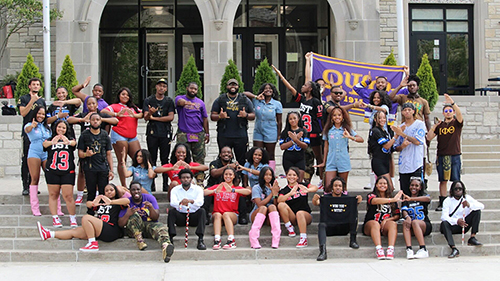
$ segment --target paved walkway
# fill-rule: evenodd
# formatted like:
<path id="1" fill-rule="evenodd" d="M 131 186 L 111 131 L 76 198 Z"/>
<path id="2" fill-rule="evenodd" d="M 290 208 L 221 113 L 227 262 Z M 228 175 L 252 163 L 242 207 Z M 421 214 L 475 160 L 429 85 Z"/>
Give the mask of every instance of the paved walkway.
<path id="1" fill-rule="evenodd" d="M 74 280 L 208 280 L 303 280 L 389 280 L 400 281 L 406 279 L 418 279 L 427 281 L 438 280 L 498 280 L 497 266 L 500 262 L 500 257 L 461 257 L 451 260 L 444 258 L 430 258 L 422 260 L 410 260 L 398 259 L 391 261 L 380 261 L 373 259 L 352 259 L 346 260 L 332 259 L 322 262 L 308 260 L 230 261 L 172 261 L 168 264 L 145 262 L 72 263 L 38 263 L 34 264 L 20 263 L 0 263 L 0 268 L 3 280 L 68 280 L 69 275 Z"/>
<path id="2" fill-rule="evenodd" d="M 462 180 L 468 190 L 497 190 L 500 188 L 498 184 L 500 181 L 500 170 L 499 173 L 491 174 L 466 174 L 462 175 Z M 17 177 L 8 177 L 6 178 L 0 178 L 0 195 L 20 195 L 22 190 L 21 178 Z M 369 176 L 350 176 L 348 179 L 348 190 L 353 191 L 367 191 L 362 189 L 369 184 Z M 438 186 L 437 175 L 435 171 L 429 178 L 428 176 L 429 184 L 428 191 L 438 191 Z M 42 176 L 40 180 L 40 193 L 47 195 L 48 193 L 46 186 L 45 180 Z M 157 176 L 156 181 L 156 185 L 161 187 L 162 178 Z M 283 186 L 286 184 L 286 179 L 279 179 L 280 185 Z M 318 185 L 319 179 L 316 175 L 312 182 Z M 399 190 L 398 176 L 396 176 L 396 190 Z M 112 182 L 119 185 L 119 180 L 116 174 L 116 178 Z M 130 179 L 126 180 L 129 184 Z"/>

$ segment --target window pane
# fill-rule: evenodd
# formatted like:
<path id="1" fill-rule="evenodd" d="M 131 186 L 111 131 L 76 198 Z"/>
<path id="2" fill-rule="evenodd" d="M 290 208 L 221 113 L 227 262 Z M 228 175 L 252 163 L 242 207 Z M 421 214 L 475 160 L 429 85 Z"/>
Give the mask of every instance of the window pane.
<path id="1" fill-rule="evenodd" d="M 443 10 L 441 9 L 412 9 L 412 20 L 442 20 L 443 18 Z"/>
<path id="2" fill-rule="evenodd" d="M 276 27 L 281 26 L 281 20 L 279 14 L 281 10 L 281 0 L 272 0 L 264 1 L 254 0 L 250 1 L 249 12 L 249 25 L 252 27 Z"/>
<path id="3" fill-rule="evenodd" d="M 428 22 L 426 21 L 413 21 L 412 31 L 443 31 L 443 22 L 437 21 Z"/>
<path id="4" fill-rule="evenodd" d="M 168 28 L 174 27 L 174 18 L 173 14 L 174 8 L 173 6 L 142 6 L 141 11 L 140 19 L 141 23 L 141 27 L 164 27 Z"/>
<path id="5" fill-rule="evenodd" d="M 468 10 L 464 9 L 447 9 L 446 12 L 446 17 L 447 19 L 458 20 L 467 20 L 468 18 Z"/>
<path id="6" fill-rule="evenodd" d="M 469 88 L 469 55 L 468 34 L 447 34 L 447 76 L 448 88 L 453 88 L 457 89 L 464 88 Z"/>
<path id="7" fill-rule="evenodd" d="M 447 32 L 468 32 L 468 22 L 447 22 Z"/>

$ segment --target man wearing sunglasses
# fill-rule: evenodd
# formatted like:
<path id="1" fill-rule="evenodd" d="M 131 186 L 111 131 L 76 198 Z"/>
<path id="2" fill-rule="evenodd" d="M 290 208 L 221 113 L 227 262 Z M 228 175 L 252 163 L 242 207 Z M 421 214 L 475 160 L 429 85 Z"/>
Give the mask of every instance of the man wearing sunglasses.
<path id="1" fill-rule="evenodd" d="M 341 102 L 344 98 L 346 94 L 346 93 L 341 87 L 341 86 L 336 85 L 331 87 L 330 93 L 330 97 L 331 97 L 328 101 L 323 103 L 323 109 L 322 124 L 326 124 L 326 122 L 328 119 L 329 114 L 333 109 L 336 105 L 342 108 L 347 111 L 348 111 L 353 108 L 365 108 L 366 104 L 360 99 L 354 103 L 341 106 Z"/>
<path id="2" fill-rule="evenodd" d="M 477 240 L 476 235 L 479 230 L 479 226 L 481 217 L 481 212 L 484 208 L 484 204 L 480 203 L 471 196 L 466 193 L 466 189 L 464 183 L 460 181 L 454 181 L 450 188 L 449 195 L 445 200 L 443 204 L 441 219 L 440 231 L 445 237 L 452 251 L 448 257 L 449 258 L 454 258 L 459 256 L 459 250 L 456 248 L 452 234 L 457 234 L 461 233 L 463 235 L 471 229 L 471 235 L 467 242 L 467 245 L 472 246 L 481 246 L 482 244 Z"/>
<path id="3" fill-rule="evenodd" d="M 460 142 L 463 125 L 463 116 L 458 106 L 449 95 L 444 94 L 445 99 L 445 103 L 443 107 L 443 111 L 444 121 L 439 120 L 432 126 L 427 135 L 427 140 L 430 141 L 437 135 L 437 167 L 440 194 L 439 199 L 439 205 L 436 209 L 436 211 L 441 211 L 447 192 L 447 181 L 460 181 L 461 161 L 461 146 Z"/>

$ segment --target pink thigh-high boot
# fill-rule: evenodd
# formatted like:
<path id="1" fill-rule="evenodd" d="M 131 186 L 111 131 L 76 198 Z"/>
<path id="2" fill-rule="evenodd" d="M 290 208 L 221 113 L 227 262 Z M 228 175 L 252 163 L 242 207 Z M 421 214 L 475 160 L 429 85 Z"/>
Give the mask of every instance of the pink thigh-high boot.
<path id="1" fill-rule="evenodd" d="M 269 213 L 269 218 L 271 226 L 272 242 L 272 248 L 278 249 L 279 245 L 281 232 L 281 228 L 280 219 L 278 211 L 274 211 Z"/>
<path id="2" fill-rule="evenodd" d="M 265 215 L 261 213 L 257 213 L 257 214 L 253 223 L 250 231 L 249 232 L 249 238 L 251 246 L 251 248 L 258 249 L 262 248 L 259 242 L 258 239 L 260 236 L 260 230 L 264 222 L 266 217 Z"/>
<path id="3" fill-rule="evenodd" d="M 30 203 L 32 212 L 34 216 L 41 216 L 40 210 L 39 209 L 38 190 L 38 185 L 31 185 L 29 186 L 30 190 Z"/>

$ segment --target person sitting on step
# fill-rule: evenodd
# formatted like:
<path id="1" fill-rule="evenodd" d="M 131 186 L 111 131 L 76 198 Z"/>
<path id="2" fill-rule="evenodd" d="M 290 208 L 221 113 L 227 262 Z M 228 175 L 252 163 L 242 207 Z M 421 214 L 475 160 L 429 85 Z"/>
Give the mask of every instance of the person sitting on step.
<path id="1" fill-rule="evenodd" d="M 350 235 L 350 240 L 349 247 L 356 249 L 360 248 L 356 241 L 358 218 L 357 206 L 362 200 L 361 194 L 355 197 L 351 197 L 345 194 L 346 189 L 346 183 L 344 179 L 338 176 L 331 180 L 324 189 L 324 195 L 315 194 L 312 200 L 312 204 L 316 206 L 321 206 L 320 222 L 318 226 L 318 236 L 320 252 L 317 258 L 318 261 L 323 261 L 327 259 L 326 242 L 326 236 L 343 236 L 349 233 Z M 334 208 L 330 206 L 328 198 L 341 198 L 346 199 L 344 206 L 341 204 Z M 329 213 L 336 215 L 335 219 L 341 219 L 340 224 L 338 220 L 332 221 Z M 352 202 L 356 202 L 357 203 L 353 206 Z"/>
<path id="2" fill-rule="evenodd" d="M 441 218 L 442 222 L 440 228 L 441 233 L 443 233 L 452 251 L 448 257 L 449 258 L 459 257 L 460 251 L 456 248 L 452 234 L 458 234 L 462 232 L 468 232 L 471 228 L 471 235 L 467 243 L 468 245 L 477 246 L 483 245 L 476 239 L 476 235 L 479 230 L 479 225 L 481 216 L 481 212 L 484 208 L 484 205 L 476 200 L 471 196 L 466 193 L 466 189 L 464 183 L 461 181 L 454 181 L 451 186 L 449 192 L 449 196 L 444 200 Z"/>

